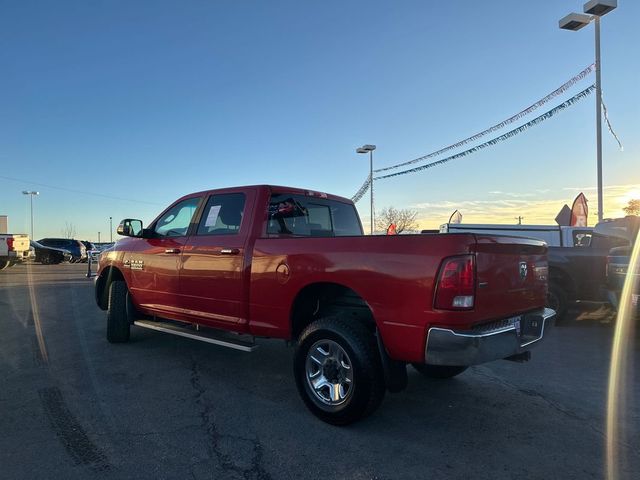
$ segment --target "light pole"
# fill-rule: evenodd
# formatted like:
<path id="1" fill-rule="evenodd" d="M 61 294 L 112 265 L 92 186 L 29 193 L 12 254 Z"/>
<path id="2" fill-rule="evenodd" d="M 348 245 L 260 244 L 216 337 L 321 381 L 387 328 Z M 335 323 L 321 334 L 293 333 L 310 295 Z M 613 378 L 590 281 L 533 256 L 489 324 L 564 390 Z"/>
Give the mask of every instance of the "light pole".
<path id="1" fill-rule="evenodd" d="M 112 218 L 110 215 L 109 219 L 110 223 L 110 243 L 113 243 L 112 235 L 113 231 L 112 224 Z"/>
<path id="2" fill-rule="evenodd" d="M 31 228 L 31 240 L 35 240 L 34 237 L 34 231 L 33 210 L 33 197 L 39 195 L 39 192 L 35 191 L 22 191 L 22 194 L 31 196 L 30 197 L 30 206 Z"/>
<path id="3" fill-rule="evenodd" d="M 371 225 L 370 230 L 370 234 L 373 235 L 374 231 L 374 220 L 375 218 L 374 213 L 373 190 L 373 152 L 377 147 L 374 145 L 366 144 L 361 147 L 356 149 L 356 153 L 363 154 L 369 153 L 370 165 L 370 207 L 371 211 L 370 218 Z"/>
<path id="4" fill-rule="evenodd" d="M 595 58 L 596 80 L 596 121 L 597 179 L 598 215 L 598 221 L 602 221 L 603 217 L 603 191 L 602 168 L 602 120 L 601 107 L 602 103 L 601 78 L 600 31 L 600 18 L 617 7 L 617 0 L 591 0 L 584 4 L 583 10 L 585 14 L 572 13 L 562 18 L 559 22 L 559 28 L 567 30 L 576 31 L 586 26 L 593 20 L 595 24 Z"/>
<path id="5" fill-rule="evenodd" d="M 98 232 L 98 243 L 101 243 L 101 239 L 100 238 L 101 232 Z"/>

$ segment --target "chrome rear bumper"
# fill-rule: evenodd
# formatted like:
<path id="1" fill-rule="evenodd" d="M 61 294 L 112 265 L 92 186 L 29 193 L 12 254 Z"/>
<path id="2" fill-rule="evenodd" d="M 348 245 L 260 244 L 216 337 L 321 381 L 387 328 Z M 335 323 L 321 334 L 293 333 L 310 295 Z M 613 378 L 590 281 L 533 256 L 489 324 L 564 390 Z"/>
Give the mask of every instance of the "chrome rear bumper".
<path id="1" fill-rule="evenodd" d="M 450 329 L 435 327 L 430 328 L 428 332 L 425 350 L 425 363 L 435 365 L 448 365 L 463 366 L 474 365 L 505 358 L 527 351 L 547 333 L 555 318 L 556 312 L 551 309 L 545 308 L 536 311 L 499 321 L 468 331 L 455 331 Z"/>

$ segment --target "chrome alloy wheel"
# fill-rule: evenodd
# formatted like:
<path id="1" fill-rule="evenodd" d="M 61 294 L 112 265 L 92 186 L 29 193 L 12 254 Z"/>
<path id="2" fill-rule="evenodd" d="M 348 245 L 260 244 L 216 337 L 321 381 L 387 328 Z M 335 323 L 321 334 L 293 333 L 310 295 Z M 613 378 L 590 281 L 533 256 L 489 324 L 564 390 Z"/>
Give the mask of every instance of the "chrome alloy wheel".
<path id="1" fill-rule="evenodd" d="M 315 342 L 307 352 L 305 369 L 308 385 L 318 400 L 329 406 L 336 406 L 346 402 L 351 395 L 354 388 L 352 363 L 346 351 L 335 341 L 324 339 Z"/>

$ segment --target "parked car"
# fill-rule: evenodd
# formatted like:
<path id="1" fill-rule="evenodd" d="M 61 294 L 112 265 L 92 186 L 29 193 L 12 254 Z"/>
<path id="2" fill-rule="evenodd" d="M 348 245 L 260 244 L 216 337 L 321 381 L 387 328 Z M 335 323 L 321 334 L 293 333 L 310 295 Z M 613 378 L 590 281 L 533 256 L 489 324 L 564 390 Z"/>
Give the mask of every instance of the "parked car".
<path id="1" fill-rule="evenodd" d="M 528 361 L 530 349 L 546 336 L 556 313 L 545 307 L 548 271 L 545 244 L 541 241 L 514 237 L 467 234 L 364 236 L 357 210 L 350 200 L 332 195 L 287 187 L 253 186 L 193 193 L 174 202 L 146 229 L 138 219 L 124 219 L 117 232 L 127 237 L 101 255 L 95 287 L 97 305 L 107 312 L 107 339 L 111 342 L 128 342 L 131 324 L 246 351 L 255 349 L 254 337 L 281 338 L 295 343 L 294 375 L 301 398 L 312 413 L 330 424 L 348 424 L 371 413 L 379 406 L 386 391 L 401 391 L 407 384 L 406 364 L 411 364 L 426 377 L 449 378 L 462 373 L 468 366 L 500 359 Z"/>
<path id="2" fill-rule="evenodd" d="M 0 234 L 0 270 L 3 270 L 28 259 L 30 254 L 29 245 L 29 237 L 25 234 Z"/>
<path id="3" fill-rule="evenodd" d="M 99 249 L 92 242 L 88 241 L 81 241 L 81 242 L 85 247 L 87 252 L 87 256 L 86 258 L 82 260 L 82 262 L 86 262 L 90 255 L 93 263 L 93 261 L 97 262 L 99 257 Z"/>
<path id="4" fill-rule="evenodd" d="M 44 264 L 57 264 L 70 261 L 72 257 L 71 253 L 67 250 L 59 248 L 45 246 L 35 241 L 31 241 L 30 243 L 35 253 L 35 261 Z"/>
<path id="5" fill-rule="evenodd" d="M 50 247 L 59 248 L 69 251 L 72 256 L 71 261 L 72 263 L 84 261 L 87 257 L 86 247 L 79 240 L 60 238 L 46 238 L 37 241 L 42 245 Z"/>
<path id="6" fill-rule="evenodd" d="M 634 243 L 638 241 L 637 237 L 640 229 L 640 217 L 636 216 L 628 216 L 622 219 L 617 219 L 611 222 L 607 225 L 612 234 L 620 235 L 623 238 L 629 240 L 629 245 L 618 247 L 611 249 L 607 258 L 607 293 L 610 302 L 617 310 L 619 306 L 622 290 L 626 280 L 631 276 L 632 283 L 631 300 L 632 313 L 637 316 L 640 315 L 640 266 L 636 265 L 630 270 L 630 259 Z"/>
<path id="7" fill-rule="evenodd" d="M 114 242 L 104 242 L 100 243 L 95 243 L 93 244 L 95 248 L 101 252 L 110 248 L 114 245 Z"/>

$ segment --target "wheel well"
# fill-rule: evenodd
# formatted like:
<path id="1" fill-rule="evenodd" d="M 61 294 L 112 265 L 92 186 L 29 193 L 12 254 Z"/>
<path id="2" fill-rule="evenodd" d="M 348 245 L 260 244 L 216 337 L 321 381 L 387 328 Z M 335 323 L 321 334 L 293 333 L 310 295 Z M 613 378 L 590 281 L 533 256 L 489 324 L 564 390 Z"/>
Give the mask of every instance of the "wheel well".
<path id="1" fill-rule="evenodd" d="M 564 289 L 568 296 L 573 296 L 575 291 L 574 283 L 571 277 L 563 270 L 556 268 L 549 268 L 549 278 L 550 282 L 556 283 Z"/>
<path id="2" fill-rule="evenodd" d="M 368 304 L 353 290 L 342 285 L 331 283 L 315 283 L 307 286 L 300 291 L 294 300 L 291 312 L 291 325 L 292 339 L 297 339 L 304 328 L 315 320 L 326 316 L 335 315 L 361 322 L 369 327 L 373 334 L 376 324 Z"/>
<path id="3" fill-rule="evenodd" d="M 101 273 L 96 282 L 96 288 L 95 292 L 98 305 L 101 309 L 106 310 L 108 307 L 108 295 L 110 283 L 115 280 L 125 280 L 121 271 L 115 267 L 106 267 Z"/>

